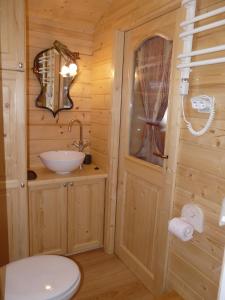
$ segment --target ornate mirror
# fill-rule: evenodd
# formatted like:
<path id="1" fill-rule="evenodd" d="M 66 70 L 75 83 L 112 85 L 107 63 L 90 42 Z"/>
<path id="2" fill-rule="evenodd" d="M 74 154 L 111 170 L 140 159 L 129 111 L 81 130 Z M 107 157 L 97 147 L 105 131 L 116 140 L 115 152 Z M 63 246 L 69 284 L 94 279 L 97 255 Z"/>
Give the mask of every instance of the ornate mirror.
<path id="1" fill-rule="evenodd" d="M 37 77 L 40 83 L 41 87 L 41 91 L 39 95 L 36 100 L 36 106 L 40 108 L 44 108 L 50 110 L 55 118 L 59 111 L 64 110 L 70 110 L 73 106 L 73 102 L 70 96 L 70 88 L 77 74 L 77 69 L 76 60 L 79 59 L 79 52 L 72 52 L 64 45 L 58 41 L 55 41 L 52 48 L 47 49 L 41 52 L 35 57 L 34 62 L 33 70 Z"/>

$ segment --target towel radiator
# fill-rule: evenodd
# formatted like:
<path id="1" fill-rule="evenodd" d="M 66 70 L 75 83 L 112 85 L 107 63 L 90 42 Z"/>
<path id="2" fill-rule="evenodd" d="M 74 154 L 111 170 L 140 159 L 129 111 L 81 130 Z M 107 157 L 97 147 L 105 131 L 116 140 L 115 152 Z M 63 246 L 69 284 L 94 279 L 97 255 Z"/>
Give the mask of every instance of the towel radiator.
<path id="1" fill-rule="evenodd" d="M 205 95 L 197 96 L 193 102 L 197 103 L 197 107 L 199 112 L 210 112 L 209 118 L 205 126 L 201 130 L 197 131 L 193 129 L 191 123 L 187 121 L 184 111 L 184 97 L 188 95 L 189 87 L 189 80 L 191 68 L 208 65 L 223 63 L 225 63 L 225 57 L 221 57 L 217 58 L 202 60 L 192 62 L 192 58 L 196 56 L 224 51 L 225 49 L 225 44 L 219 45 L 213 47 L 201 49 L 193 51 L 193 38 L 195 34 L 202 32 L 225 25 L 225 19 L 209 23 L 209 24 L 197 27 L 195 27 L 195 23 L 209 18 L 215 16 L 225 13 L 225 6 L 208 12 L 200 15 L 196 16 L 196 0 L 183 0 L 182 4 L 186 9 L 186 20 L 179 25 L 183 28 L 183 32 L 179 36 L 183 41 L 183 53 L 178 56 L 180 63 L 177 67 L 181 72 L 180 94 L 182 98 L 182 107 L 183 117 L 188 129 L 193 135 L 198 136 L 203 135 L 210 127 L 215 115 L 215 98 Z M 204 110 L 207 106 L 208 111 Z M 202 106 L 204 109 L 200 110 Z"/>

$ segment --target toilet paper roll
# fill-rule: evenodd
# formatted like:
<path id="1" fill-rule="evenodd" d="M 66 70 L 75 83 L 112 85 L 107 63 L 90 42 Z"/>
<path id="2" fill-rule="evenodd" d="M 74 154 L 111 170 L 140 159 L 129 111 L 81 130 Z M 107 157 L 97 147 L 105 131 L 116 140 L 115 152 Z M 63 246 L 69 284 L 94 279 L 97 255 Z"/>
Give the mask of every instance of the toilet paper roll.
<path id="1" fill-rule="evenodd" d="M 193 226 L 184 221 L 182 218 L 173 218 L 173 219 L 169 221 L 169 232 L 173 234 L 177 237 L 183 241 L 188 241 L 192 239 L 194 230 Z"/>

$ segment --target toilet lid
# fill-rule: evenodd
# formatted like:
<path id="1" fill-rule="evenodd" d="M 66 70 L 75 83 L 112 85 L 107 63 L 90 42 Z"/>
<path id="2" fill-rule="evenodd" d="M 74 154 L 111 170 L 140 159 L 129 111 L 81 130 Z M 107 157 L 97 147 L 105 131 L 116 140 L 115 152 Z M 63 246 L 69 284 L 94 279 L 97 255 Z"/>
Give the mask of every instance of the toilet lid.
<path id="1" fill-rule="evenodd" d="M 58 299 L 69 291 L 79 285 L 80 279 L 80 272 L 76 263 L 69 259 L 61 256 L 49 255 L 43 255 L 41 256 L 33 256 L 11 263 L 6 266 L 6 277 L 5 296 L 5 300 L 51 300 Z"/>

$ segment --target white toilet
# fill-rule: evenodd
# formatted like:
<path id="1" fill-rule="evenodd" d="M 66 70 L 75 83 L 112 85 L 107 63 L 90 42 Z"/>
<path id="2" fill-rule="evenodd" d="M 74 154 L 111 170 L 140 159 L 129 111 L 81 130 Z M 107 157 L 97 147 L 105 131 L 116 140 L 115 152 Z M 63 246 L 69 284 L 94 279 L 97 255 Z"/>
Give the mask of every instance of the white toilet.
<path id="1" fill-rule="evenodd" d="M 81 277 L 80 271 L 76 263 L 69 259 L 61 256 L 51 255 L 44 255 L 40 256 L 32 256 L 6 265 L 5 286 L 5 300 L 70 300 L 79 288 Z"/>

